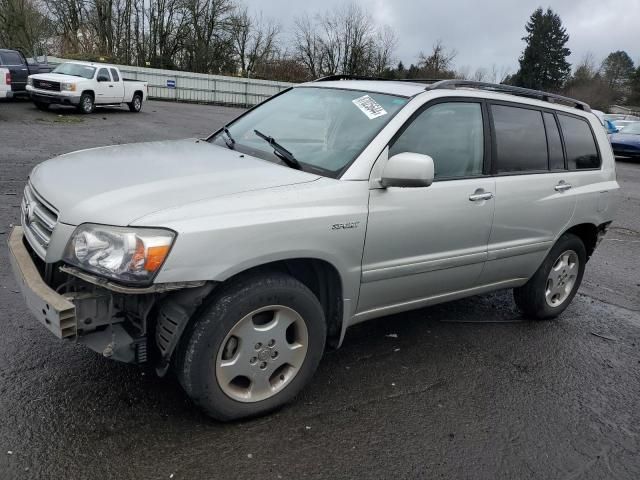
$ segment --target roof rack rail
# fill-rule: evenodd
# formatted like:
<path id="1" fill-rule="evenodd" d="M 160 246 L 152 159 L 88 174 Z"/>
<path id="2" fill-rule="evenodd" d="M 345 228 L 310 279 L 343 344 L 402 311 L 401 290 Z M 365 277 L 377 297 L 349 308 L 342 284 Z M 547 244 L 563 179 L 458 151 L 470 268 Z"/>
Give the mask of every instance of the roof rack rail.
<path id="1" fill-rule="evenodd" d="M 326 76 L 313 80 L 313 82 L 335 81 L 344 80 L 377 80 L 375 81 L 385 80 L 385 79 L 374 77 L 362 75 L 353 75 L 339 74 L 330 75 Z"/>
<path id="2" fill-rule="evenodd" d="M 405 78 L 401 79 L 393 78 L 384 78 L 361 75 L 351 75 L 337 74 L 323 77 L 313 80 L 313 82 L 318 82 L 342 80 L 360 80 L 381 81 L 398 82 L 415 83 L 419 83 L 432 84 L 441 80 L 441 79 L 412 78 Z"/>
<path id="3" fill-rule="evenodd" d="M 491 91 L 525 97 L 538 99 L 552 103 L 564 103 L 587 112 L 591 111 L 590 106 L 584 102 L 564 96 L 531 89 L 507 85 L 465 80 L 454 80 L 441 80 L 427 86 L 425 90 L 451 89 L 462 88 L 472 88 Z"/>

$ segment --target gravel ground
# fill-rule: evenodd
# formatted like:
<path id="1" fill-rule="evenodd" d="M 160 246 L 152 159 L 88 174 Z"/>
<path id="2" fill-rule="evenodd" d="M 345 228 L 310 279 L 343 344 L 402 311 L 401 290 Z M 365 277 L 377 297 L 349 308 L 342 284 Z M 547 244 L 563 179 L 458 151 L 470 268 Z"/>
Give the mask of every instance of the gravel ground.
<path id="1" fill-rule="evenodd" d="M 241 112 L 237 109 L 149 101 L 140 115 L 117 109 L 101 110 L 90 116 L 77 116 L 72 110 L 37 111 L 29 102 L 0 102 L 0 326 L 0 479 L 34 478 L 101 479 L 327 478 L 640 479 L 640 163 L 617 163 L 624 200 L 613 228 L 589 263 L 580 293 L 558 321 L 526 322 L 521 319 L 508 292 L 500 292 L 372 321 L 350 329 L 342 349 L 327 354 L 314 380 L 294 404 L 266 418 L 219 425 L 198 412 L 171 378 L 159 379 L 142 368 L 110 362 L 74 343 L 58 341 L 30 317 L 9 271 L 6 240 L 11 224 L 17 222 L 20 197 L 26 175 L 35 164 L 60 153 L 96 146 L 150 140 L 203 136 Z"/>

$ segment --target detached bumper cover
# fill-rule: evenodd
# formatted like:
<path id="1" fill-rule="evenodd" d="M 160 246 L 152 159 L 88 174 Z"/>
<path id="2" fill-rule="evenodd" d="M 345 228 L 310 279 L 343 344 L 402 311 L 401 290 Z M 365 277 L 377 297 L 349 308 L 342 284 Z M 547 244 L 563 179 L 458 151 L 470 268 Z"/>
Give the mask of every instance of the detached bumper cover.
<path id="1" fill-rule="evenodd" d="M 59 338 L 66 338 L 75 337 L 77 333 L 75 308 L 74 304 L 61 295 L 57 293 L 45 283 L 24 244 L 24 235 L 22 227 L 16 226 L 11 232 L 9 239 L 9 256 L 14 276 L 29 309 L 36 319 Z"/>

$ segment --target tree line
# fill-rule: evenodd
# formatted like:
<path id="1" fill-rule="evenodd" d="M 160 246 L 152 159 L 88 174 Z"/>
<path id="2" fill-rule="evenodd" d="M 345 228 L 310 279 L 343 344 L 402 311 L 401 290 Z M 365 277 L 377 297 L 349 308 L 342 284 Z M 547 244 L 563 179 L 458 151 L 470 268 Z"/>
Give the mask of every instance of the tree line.
<path id="1" fill-rule="evenodd" d="M 46 52 L 68 58 L 98 60 L 158 68 L 177 69 L 202 73 L 229 74 L 295 81 L 302 81 L 324 75 L 343 74 L 377 75 L 390 68 L 397 43 L 396 35 L 389 26 L 375 24 L 371 15 L 356 4 L 349 4 L 322 14 L 306 15 L 296 19 L 286 42 L 280 23 L 253 12 L 234 0 L 0 0 L 0 44 L 6 47 L 18 48 L 31 55 Z"/>
<path id="2" fill-rule="evenodd" d="M 376 23 L 370 13 L 354 3 L 321 13 L 307 14 L 294 19 L 289 31 L 284 31 L 280 23 L 248 9 L 236 0 L 0 0 L 0 46 L 18 48 L 32 56 L 45 52 L 67 58 L 98 60 L 131 65 L 297 82 L 335 74 L 371 76 L 392 79 L 435 79 L 458 78 L 515 85 L 565 94 L 584 100 L 598 108 L 605 108 L 614 103 L 640 104 L 640 68 L 625 51 L 614 51 L 599 63 L 590 53 L 573 69 L 569 62 L 569 36 L 559 16 L 551 10 L 535 9 L 525 25 L 524 47 L 516 73 L 495 65 L 479 68 L 455 67 L 457 52 L 438 40 L 426 50 L 418 53 L 416 62 L 406 66 L 395 57 L 399 38 L 390 26 Z"/>
<path id="3" fill-rule="evenodd" d="M 585 101 L 594 107 L 603 110 L 616 103 L 623 103 L 636 106 L 640 105 L 640 64 L 636 66 L 627 52 L 620 50 L 609 53 L 601 62 L 597 62 L 592 53 L 587 53 L 579 64 L 573 69 L 568 60 L 571 51 L 567 46 L 569 36 L 559 16 L 550 9 L 537 8 L 533 13 L 525 26 L 526 35 L 523 39 L 526 45 L 519 60 L 519 70 L 514 74 L 504 79 L 504 83 L 530 88 L 561 93 Z"/>

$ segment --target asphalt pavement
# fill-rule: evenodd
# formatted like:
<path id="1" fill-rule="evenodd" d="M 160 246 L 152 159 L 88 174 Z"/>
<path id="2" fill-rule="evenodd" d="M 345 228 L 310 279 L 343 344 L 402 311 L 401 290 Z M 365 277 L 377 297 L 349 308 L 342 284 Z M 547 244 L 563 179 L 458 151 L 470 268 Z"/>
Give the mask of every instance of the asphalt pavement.
<path id="1" fill-rule="evenodd" d="M 29 315 L 9 270 L 6 242 L 11 224 L 17 223 L 22 187 L 32 166 L 61 153 L 103 145 L 152 140 L 204 136 L 242 111 L 231 108 L 149 101 L 139 115 L 124 109 L 98 110 L 94 115 L 80 116 L 71 110 L 38 111 L 28 102 L 0 102 L 0 479 L 320 479 L 364 478 L 529 479 L 640 479 L 640 162 L 617 162 L 623 200 L 612 229 L 588 264 L 581 290 L 565 313 L 557 321 L 523 322 L 508 291 L 472 298 L 367 322 L 349 330 L 342 350 L 327 353 L 312 383 L 293 404 L 267 417 L 225 425 L 201 415 L 172 378 L 158 379 L 147 369 L 111 362 L 77 344 L 56 339 Z"/>

